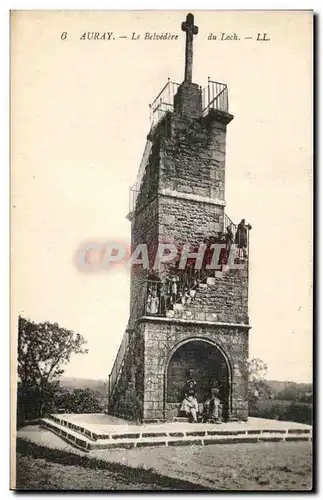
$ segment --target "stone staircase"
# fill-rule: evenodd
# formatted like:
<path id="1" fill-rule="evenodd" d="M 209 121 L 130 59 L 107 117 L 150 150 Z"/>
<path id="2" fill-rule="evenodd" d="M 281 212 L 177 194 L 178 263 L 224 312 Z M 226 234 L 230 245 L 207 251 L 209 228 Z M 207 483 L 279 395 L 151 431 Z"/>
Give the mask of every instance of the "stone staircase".
<path id="1" fill-rule="evenodd" d="M 245 280 L 247 269 L 229 269 L 224 266 L 218 271 L 210 271 L 195 285 L 188 289 L 188 291 L 194 289 L 196 292 L 194 299 L 189 303 L 182 304 L 180 298 L 166 310 L 165 318 L 188 321 L 197 321 L 217 323 L 236 323 L 240 325 L 248 325 L 249 319 L 245 312 L 247 308 L 243 301 L 247 301 L 247 289 L 244 296 L 240 296 L 240 288 L 236 286 L 238 280 Z M 109 388 L 110 390 L 110 402 L 109 407 L 113 415 L 112 404 L 114 400 L 114 391 L 123 375 L 123 371 L 126 364 L 126 359 L 129 354 L 129 329 L 127 329 L 124 335 L 117 354 L 110 376 Z M 146 315 L 144 297 L 140 297 L 140 308 L 135 303 L 134 312 L 132 310 L 129 320 L 128 326 L 133 324 L 133 319 L 139 311 L 144 316 Z M 225 296 L 226 308 L 223 308 L 223 303 L 222 296 Z M 177 405 L 173 412 L 174 416 L 177 415 L 178 410 Z M 158 312 L 155 317 L 163 317 Z"/>
<path id="2" fill-rule="evenodd" d="M 69 419 L 53 415 L 40 421 L 42 427 L 56 434 L 71 445 L 86 452 L 103 449 L 153 447 L 204 445 L 219 444 L 254 443 L 269 442 L 312 441 L 312 426 L 285 422 L 269 421 L 263 419 L 264 425 L 251 425 L 247 423 L 215 424 L 190 424 L 179 422 L 160 424 L 134 425 L 118 425 L 101 427 L 99 431 L 89 425 L 83 428 L 80 424 L 73 423 L 72 419 L 73 415 L 68 415 Z"/>
<path id="3" fill-rule="evenodd" d="M 224 271 L 214 271 L 204 278 L 204 280 L 195 287 L 196 295 L 189 303 L 182 303 L 181 300 L 177 300 L 170 309 L 166 310 L 166 317 L 178 319 L 203 321 L 218 322 L 234 322 L 242 324 L 248 324 L 249 320 L 248 316 L 243 312 L 247 309 L 244 303 L 247 299 L 247 289 L 241 296 L 236 292 L 239 290 L 236 285 L 237 281 L 245 279 L 247 269 L 228 269 Z M 225 298 L 226 308 L 223 308 L 223 295 Z"/>

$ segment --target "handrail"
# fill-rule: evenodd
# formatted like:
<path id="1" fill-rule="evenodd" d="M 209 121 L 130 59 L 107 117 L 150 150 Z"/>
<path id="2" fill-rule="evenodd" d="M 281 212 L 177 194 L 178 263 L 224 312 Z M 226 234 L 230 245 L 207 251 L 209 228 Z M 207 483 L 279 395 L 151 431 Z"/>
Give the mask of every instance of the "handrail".
<path id="1" fill-rule="evenodd" d="M 235 237 L 235 233 L 237 229 L 237 224 L 234 223 L 227 214 L 224 214 L 224 233 L 229 226 L 230 228 L 234 230 L 234 234 L 233 234 Z"/>
<path id="2" fill-rule="evenodd" d="M 181 85 L 176 82 L 172 82 L 169 77 L 168 80 L 152 103 L 149 105 L 150 111 L 151 129 L 155 127 L 164 117 L 168 112 L 172 112 L 174 109 L 174 100 L 177 90 Z M 211 80 L 208 77 L 208 85 L 202 91 L 203 103 L 202 107 L 204 108 L 201 114 L 205 115 L 207 110 L 211 108 L 215 108 L 223 111 L 228 112 L 228 104 L 227 85 L 222 83 Z M 129 211 L 132 212 L 134 210 L 144 175 L 152 145 L 152 141 L 148 140 L 146 144 L 139 167 L 136 181 L 130 188 L 131 193 L 129 196 Z"/>
<path id="3" fill-rule="evenodd" d="M 208 78 L 208 85 L 204 88 L 202 92 L 204 104 L 203 105 L 203 110 L 202 114 L 205 115 L 207 110 L 212 109 L 216 109 L 221 111 L 228 112 L 228 89 L 226 84 L 218 82 L 213 81 Z"/>
<path id="4" fill-rule="evenodd" d="M 210 277 L 214 277 L 214 269 L 206 269 L 205 267 L 199 271 L 192 268 L 193 275 L 189 276 L 187 272 L 187 268 L 184 270 L 179 270 L 171 274 L 166 278 L 170 281 L 174 278 L 178 278 L 177 285 L 179 291 L 180 289 L 182 293 L 185 286 L 186 288 L 186 294 L 198 287 L 199 285 L 204 283 Z M 183 299 L 183 295 L 177 294 L 177 298 L 174 299 L 171 297 L 172 293 L 171 291 L 165 299 L 164 293 L 160 293 L 160 289 L 166 284 L 161 280 L 147 280 L 147 292 L 150 288 L 151 293 L 155 287 L 157 294 L 157 311 L 155 311 L 156 305 L 154 307 L 154 312 L 148 310 L 148 315 L 158 315 L 164 312 L 166 315 L 166 311 L 170 309 L 163 303 L 161 303 L 161 298 L 168 303 L 170 302 L 172 309 L 175 304 L 181 303 Z M 222 234 L 224 235 L 228 227 L 230 227 L 232 233 L 232 237 L 234 240 L 236 233 L 237 225 L 224 213 L 223 230 Z M 249 240 L 249 231 L 247 226 L 248 234 L 248 242 Z M 152 304 L 155 298 L 151 297 Z M 147 314 L 147 303 L 146 305 L 145 311 Z M 221 254 L 218 259 L 222 259 Z"/>
<path id="5" fill-rule="evenodd" d="M 168 78 L 168 80 L 162 89 L 154 100 L 149 106 L 150 107 L 152 107 L 167 87 L 168 86 L 170 82 L 170 78 Z"/>
<path id="6" fill-rule="evenodd" d="M 221 92 L 210 101 L 207 107 L 211 107 L 211 106 L 221 95 L 222 94 L 227 90 L 227 87 L 225 87 Z M 204 112 L 206 108 L 202 111 Z"/>
<path id="7" fill-rule="evenodd" d="M 116 357 L 109 376 L 109 399 L 112 395 L 117 382 L 122 364 L 123 359 L 126 354 L 129 344 L 129 329 L 132 328 L 132 321 L 134 317 L 138 311 L 140 312 L 141 307 L 137 308 L 137 306 L 141 298 L 142 300 L 142 295 L 138 295 L 132 307 L 127 324 L 127 326 L 125 330 L 118 349 Z M 138 283 L 140 285 L 146 282 L 146 280 L 143 280 Z M 122 356 L 121 356 L 120 352 L 123 352 Z"/>
<path id="8" fill-rule="evenodd" d="M 167 82 L 157 96 L 154 100 L 149 106 L 149 107 L 153 107 L 153 106 L 159 97 L 161 96 L 168 86 L 172 84 L 173 85 L 178 86 L 180 85 L 176 82 L 171 81 L 169 77 Z"/>
<path id="9" fill-rule="evenodd" d="M 174 107 L 174 98 L 178 88 L 179 84 L 172 81 L 168 78 L 167 82 L 154 100 L 149 106 L 151 114 L 151 128 L 154 128 L 165 115 L 169 111 L 173 111 Z"/>
<path id="10" fill-rule="evenodd" d="M 153 114 L 154 113 L 158 111 L 159 111 L 161 106 L 167 106 L 165 107 L 169 106 L 172 110 L 173 108 L 173 104 L 164 102 L 160 102 L 157 107 L 153 110 Z"/>
<path id="11" fill-rule="evenodd" d="M 142 157 L 139 167 L 137 175 L 136 181 L 129 189 L 129 211 L 132 212 L 135 208 L 137 199 L 140 189 L 146 168 L 151 150 L 152 146 L 152 142 L 147 139 L 147 140 Z"/>

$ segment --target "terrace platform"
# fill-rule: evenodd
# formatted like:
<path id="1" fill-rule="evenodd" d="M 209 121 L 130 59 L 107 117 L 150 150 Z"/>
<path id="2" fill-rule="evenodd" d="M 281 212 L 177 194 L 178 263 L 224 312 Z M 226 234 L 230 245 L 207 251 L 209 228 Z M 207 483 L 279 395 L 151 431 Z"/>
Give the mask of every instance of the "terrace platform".
<path id="1" fill-rule="evenodd" d="M 298 423 L 249 417 L 248 422 L 232 422 L 216 424 L 177 422 L 146 424 L 139 425 L 106 414 L 57 414 L 41 420 L 41 426 L 53 432 L 72 445 L 84 451 L 99 449 L 154 447 L 159 446 L 184 446 L 218 444 L 290 441 L 312 441 L 312 426 Z"/>

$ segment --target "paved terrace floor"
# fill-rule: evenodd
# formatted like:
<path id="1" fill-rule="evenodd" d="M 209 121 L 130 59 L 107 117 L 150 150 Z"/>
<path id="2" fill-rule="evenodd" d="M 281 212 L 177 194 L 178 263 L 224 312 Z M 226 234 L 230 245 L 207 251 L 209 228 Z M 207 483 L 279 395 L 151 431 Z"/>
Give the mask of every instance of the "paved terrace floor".
<path id="1" fill-rule="evenodd" d="M 54 414 L 55 417 L 85 428 L 90 431 L 99 434 L 105 434 L 127 432 L 141 432 L 150 431 L 155 432 L 162 431 L 166 432 L 169 430 L 174 431 L 178 430 L 185 431 L 186 429 L 193 430 L 204 430 L 217 428 L 223 430 L 264 430 L 268 429 L 275 430 L 298 429 L 313 428 L 310 425 L 293 422 L 289 422 L 259 418 L 249 417 L 248 422 L 231 422 L 215 424 L 177 422 L 155 423 L 143 424 L 139 425 L 132 422 L 128 422 L 113 416 L 104 414 Z"/>

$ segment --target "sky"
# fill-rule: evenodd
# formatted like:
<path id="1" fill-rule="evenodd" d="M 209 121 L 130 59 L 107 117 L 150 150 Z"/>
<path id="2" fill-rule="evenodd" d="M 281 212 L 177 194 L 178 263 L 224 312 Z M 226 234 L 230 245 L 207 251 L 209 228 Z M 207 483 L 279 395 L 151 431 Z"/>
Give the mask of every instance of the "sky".
<path id="1" fill-rule="evenodd" d="M 75 377 L 107 378 L 127 323 L 129 311 L 129 271 L 124 268 L 93 273 L 80 272 L 75 263 L 76 251 L 87 241 L 130 241 L 130 223 L 126 218 L 129 208 L 129 186 L 134 183 L 150 126 L 149 106 L 169 78 L 181 83 L 184 71 L 184 34 L 179 30 L 187 12 L 95 12 L 31 11 L 12 13 L 11 52 L 11 179 L 12 332 L 20 314 L 34 321 L 52 321 L 82 334 L 88 342 L 89 355 L 73 357 L 64 374 Z M 230 112 L 235 116 L 227 129 L 226 177 L 226 212 L 235 223 L 244 217 L 251 223 L 249 308 L 250 324 L 250 356 L 262 358 L 268 365 L 268 379 L 311 381 L 312 315 L 312 91 L 311 13 L 305 11 L 209 12 L 195 11 L 194 16 L 200 32 L 194 39 L 193 81 L 205 88 L 208 78 L 228 84 Z M 80 40 L 86 32 L 113 32 L 115 40 Z M 145 32 L 178 34 L 178 40 L 144 40 Z M 221 33 L 236 34 L 240 40 L 220 40 Z M 267 33 L 270 42 L 256 42 L 257 33 Z M 207 40 L 210 33 L 217 34 L 218 40 Z M 140 40 L 131 40 L 133 32 L 142 36 Z"/>

